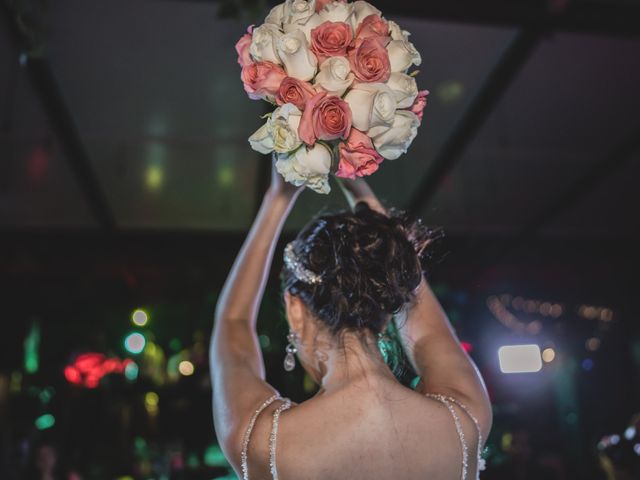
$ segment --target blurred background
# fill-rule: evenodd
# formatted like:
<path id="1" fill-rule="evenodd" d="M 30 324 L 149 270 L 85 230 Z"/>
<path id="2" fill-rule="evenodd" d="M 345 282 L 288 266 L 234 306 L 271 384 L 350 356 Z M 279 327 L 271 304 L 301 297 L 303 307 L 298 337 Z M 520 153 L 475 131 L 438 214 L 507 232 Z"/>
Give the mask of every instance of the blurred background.
<path id="1" fill-rule="evenodd" d="M 235 479 L 216 442 L 211 419 L 207 349 L 217 295 L 269 183 L 270 161 L 250 151 L 246 138 L 260 126 L 265 105 L 245 98 L 233 45 L 251 23 L 261 23 L 270 5 L 263 0 L 1 0 L 0 11 L 0 479 Z M 493 400 L 495 421 L 487 452 L 487 479 L 640 479 L 640 423 L 640 341 L 637 250 L 640 237 L 640 2 L 636 0 L 386 0 L 373 2 L 408 31 L 424 58 L 418 83 L 431 91 L 422 129 L 408 156 L 386 164 L 370 181 L 387 205 L 405 209 L 446 232 L 445 256 L 430 272 L 430 280 L 466 348 L 482 370 Z M 288 375 L 281 368 L 286 342 L 277 274 L 282 262 L 277 258 L 258 324 L 270 382 L 297 402 L 314 394 L 315 388 L 299 369 Z M 345 207 L 337 189 L 329 198 L 305 191 L 286 226 L 285 241 L 316 212 Z"/>

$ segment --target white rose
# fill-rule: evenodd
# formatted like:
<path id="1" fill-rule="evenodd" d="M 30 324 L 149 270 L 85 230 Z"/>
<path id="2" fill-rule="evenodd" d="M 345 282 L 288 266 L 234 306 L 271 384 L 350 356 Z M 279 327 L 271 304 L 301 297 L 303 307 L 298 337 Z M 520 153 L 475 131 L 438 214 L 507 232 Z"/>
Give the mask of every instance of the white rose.
<path id="1" fill-rule="evenodd" d="M 344 57 L 331 57 L 322 63 L 314 85 L 320 87 L 329 92 L 329 94 L 341 97 L 345 92 L 353 83 L 355 77 L 351 70 L 351 67 L 348 59 Z"/>
<path id="2" fill-rule="evenodd" d="M 283 34 L 277 26 L 269 23 L 267 23 L 256 28 L 253 32 L 252 42 L 250 48 L 250 53 L 255 61 L 268 61 L 279 65 L 282 63 L 277 50 L 277 45 L 280 38 Z"/>
<path id="3" fill-rule="evenodd" d="M 319 15 L 314 13 L 306 22 L 304 25 L 292 24 L 285 24 L 284 29 L 285 33 L 291 33 L 297 31 L 303 32 L 306 38 L 309 43 L 311 42 L 311 34 L 312 30 L 319 26 L 323 23 Z"/>
<path id="4" fill-rule="evenodd" d="M 284 5 L 283 22 L 286 33 L 287 31 L 287 25 L 293 24 L 296 25 L 303 25 L 315 14 L 316 6 L 316 0 L 286 0 Z"/>
<path id="5" fill-rule="evenodd" d="M 352 22 L 353 22 L 354 30 L 357 30 L 357 28 L 364 19 L 369 16 L 373 14 L 380 16 L 382 16 L 382 12 L 368 2 L 359 0 L 352 4 L 353 13 L 353 17 Z"/>
<path id="6" fill-rule="evenodd" d="M 265 19 L 265 23 L 274 25 L 281 29 L 282 28 L 285 10 L 285 4 L 283 3 L 272 8 L 270 12 Z"/>
<path id="7" fill-rule="evenodd" d="M 265 124 L 249 138 L 250 145 L 256 151 L 263 154 L 268 154 L 274 151 L 281 153 L 287 153 L 292 151 L 301 146 L 302 142 L 299 137 L 298 131 L 302 113 L 295 105 L 290 104 L 286 104 L 276 109 Z"/>
<path id="8" fill-rule="evenodd" d="M 372 140 L 377 150 L 385 159 L 392 160 L 399 158 L 402 154 L 406 153 L 416 136 L 420 122 L 417 116 L 413 113 L 407 110 L 397 110 L 392 127 L 376 127 L 371 129 L 368 133 Z"/>
<path id="9" fill-rule="evenodd" d="M 392 40 L 403 40 L 408 41 L 409 35 L 410 37 L 410 32 L 404 30 L 394 21 L 388 21 L 390 31 L 390 35 Z"/>
<path id="10" fill-rule="evenodd" d="M 366 132 L 373 127 L 390 127 L 393 123 L 397 107 L 397 103 L 393 92 L 386 84 L 378 83 L 362 83 L 355 86 L 346 96 L 344 100 L 349 104 L 352 112 L 352 124 L 356 129 Z"/>
<path id="11" fill-rule="evenodd" d="M 389 88 L 393 91 L 399 109 L 411 108 L 419 92 L 415 78 L 409 75 L 402 73 L 392 73 L 387 84 Z"/>
<path id="12" fill-rule="evenodd" d="M 284 35 L 279 39 L 278 46 L 278 53 L 286 69 L 288 76 L 304 81 L 309 81 L 315 76 L 317 69 L 317 58 L 311 51 L 307 40 L 303 32 L 298 30 Z"/>
<path id="13" fill-rule="evenodd" d="M 419 66 L 422 62 L 421 56 L 412 43 L 407 40 L 392 40 L 387 47 L 392 72 L 405 72 L 413 65 Z"/>
<path id="14" fill-rule="evenodd" d="M 332 155 L 329 149 L 319 142 L 314 147 L 308 148 L 303 146 L 291 154 L 278 154 L 276 164 L 276 169 L 284 178 L 288 182 L 296 186 L 305 186 L 319 193 L 327 194 L 331 191 L 328 178 L 331 167 Z"/>
<path id="15" fill-rule="evenodd" d="M 323 10 L 318 13 L 323 23 L 327 21 L 334 22 L 344 22 L 352 25 L 354 12 L 353 4 L 350 3 L 334 2 L 326 5 Z"/>

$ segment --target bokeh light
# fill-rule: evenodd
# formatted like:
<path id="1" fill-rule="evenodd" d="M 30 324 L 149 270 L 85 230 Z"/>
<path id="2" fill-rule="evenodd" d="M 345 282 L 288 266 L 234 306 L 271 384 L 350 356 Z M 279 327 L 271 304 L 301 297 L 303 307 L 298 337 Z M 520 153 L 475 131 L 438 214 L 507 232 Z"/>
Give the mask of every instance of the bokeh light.
<path id="1" fill-rule="evenodd" d="M 138 365 L 134 362 L 129 362 L 126 366 L 124 370 L 124 375 L 127 380 L 131 381 L 135 381 L 138 377 L 139 373 L 139 369 Z"/>
<path id="2" fill-rule="evenodd" d="M 136 309 L 132 314 L 132 323 L 137 326 L 143 327 L 147 324 L 149 319 L 149 315 L 144 310 L 140 309 Z"/>
<path id="3" fill-rule="evenodd" d="M 38 430 L 45 430 L 50 428 L 55 425 L 55 417 L 50 414 L 44 414 L 36 419 L 34 423 Z"/>
<path id="4" fill-rule="evenodd" d="M 136 332 L 130 334 L 125 338 L 124 343 L 125 348 L 129 353 L 136 354 L 140 354 L 144 350 L 146 343 L 146 339 L 143 334 Z"/>
<path id="5" fill-rule="evenodd" d="M 542 358 L 545 363 L 552 363 L 556 356 L 556 351 L 552 348 L 546 348 L 542 353 Z"/>
<path id="6" fill-rule="evenodd" d="M 185 360 L 179 363 L 178 368 L 179 372 L 184 376 L 192 376 L 195 370 L 193 363 L 189 361 Z"/>

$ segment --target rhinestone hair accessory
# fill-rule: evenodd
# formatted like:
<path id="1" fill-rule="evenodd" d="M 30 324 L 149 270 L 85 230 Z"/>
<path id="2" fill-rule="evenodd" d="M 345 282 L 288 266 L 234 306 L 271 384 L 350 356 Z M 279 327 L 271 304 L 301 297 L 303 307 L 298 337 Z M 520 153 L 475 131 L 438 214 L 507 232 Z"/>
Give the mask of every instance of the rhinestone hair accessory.
<path id="1" fill-rule="evenodd" d="M 295 251 L 293 241 L 286 246 L 284 253 L 284 261 L 285 265 L 294 275 L 301 282 L 312 285 L 317 285 L 322 283 L 322 277 L 304 267 L 301 262 Z"/>

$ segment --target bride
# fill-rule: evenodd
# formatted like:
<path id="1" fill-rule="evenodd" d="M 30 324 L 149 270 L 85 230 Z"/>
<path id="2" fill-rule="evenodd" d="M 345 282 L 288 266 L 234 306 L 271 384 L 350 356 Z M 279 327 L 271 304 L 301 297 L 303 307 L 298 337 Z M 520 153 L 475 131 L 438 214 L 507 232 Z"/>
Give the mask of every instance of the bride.
<path id="1" fill-rule="evenodd" d="M 265 381 L 265 370 L 256 332 L 257 313 L 281 229 L 300 192 L 273 171 L 272 182 L 255 221 L 225 285 L 217 307 L 210 353 L 215 431 L 224 452 L 241 479 L 325 480 L 366 479 L 404 479 L 455 480 L 475 479 L 480 466 L 479 454 L 493 422 L 488 397 L 480 374 L 460 346 L 446 316 L 422 274 L 418 255 L 430 240 L 423 228 L 385 210 L 364 180 L 346 181 L 344 189 L 354 211 L 322 216 L 311 221 L 285 250 L 284 297 L 290 332 L 284 367 L 293 370 L 296 359 L 321 388 L 315 397 L 298 405 L 283 397 Z M 422 380 L 414 391 L 402 385 L 389 370 L 377 346 L 378 337 L 390 321 L 396 321 L 406 354 Z"/>

